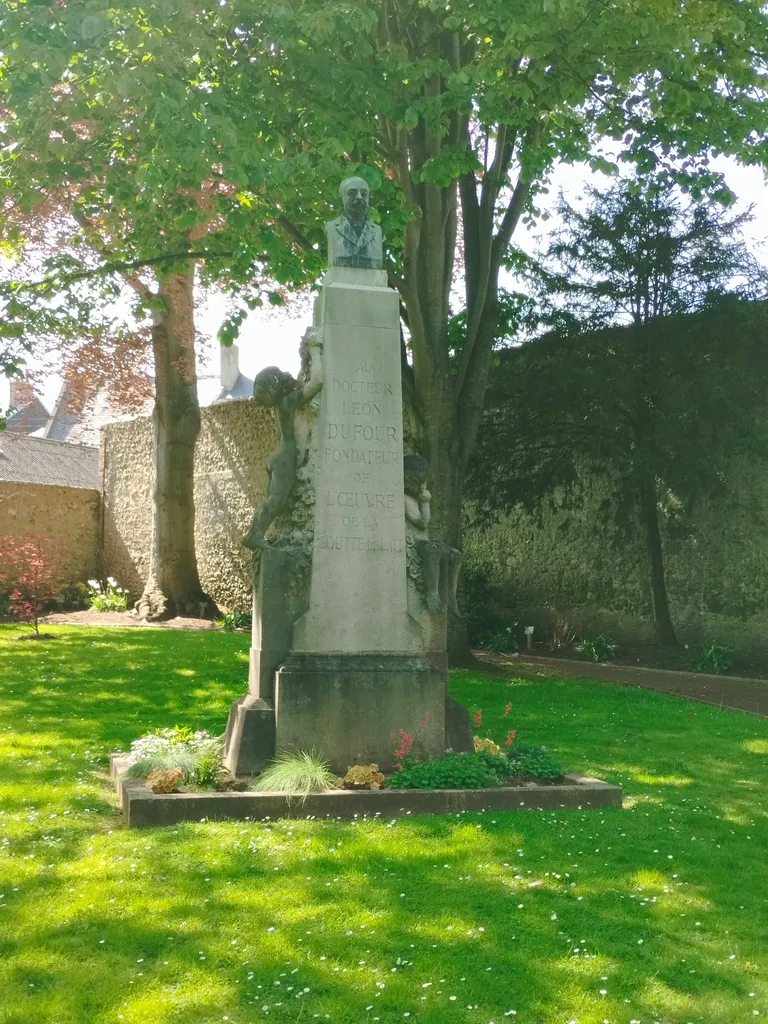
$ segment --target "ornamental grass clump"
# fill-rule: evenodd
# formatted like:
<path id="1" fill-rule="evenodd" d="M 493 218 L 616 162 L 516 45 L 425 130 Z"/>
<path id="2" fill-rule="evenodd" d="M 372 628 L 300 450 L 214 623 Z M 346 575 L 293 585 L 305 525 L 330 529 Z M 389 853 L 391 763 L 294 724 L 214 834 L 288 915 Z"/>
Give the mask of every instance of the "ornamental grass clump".
<path id="1" fill-rule="evenodd" d="M 327 760 L 314 750 L 280 754 L 261 774 L 251 787 L 252 791 L 281 793 L 299 797 L 303 803 L 310 794 L 337 788 L 338 782 L 336 777 L 329 767 Z"/>

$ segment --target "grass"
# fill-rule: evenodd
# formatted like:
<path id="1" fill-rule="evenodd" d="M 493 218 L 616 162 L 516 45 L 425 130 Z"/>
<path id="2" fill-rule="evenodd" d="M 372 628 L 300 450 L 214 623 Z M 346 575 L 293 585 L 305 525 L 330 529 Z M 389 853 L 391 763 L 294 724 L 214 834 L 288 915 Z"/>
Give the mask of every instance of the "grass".
<path id="1" fill-rule="evenodd" d="M 527 676 L 453 675 L 453 695 L 483 714 L 482 734 L 501 741 L 512 726 L 521 742 L 544 744 L 566 765 L 625 785 L 626 808 L 592 812 L 469 814 L 383 821 L 189 824 L 144 832 L 124 829 L 103 776 L 108 753 L 154 726 L 177 724 L 222 731 L 230 701 L 242 691 L 247 671 L 247 636 L 141 629 L 56 628 L 58 640 L 33 644 L 13 643 L 14 628 L 2 627 L 0 635 L 0 1016 L 2 1024 L 206 1024 L 212 1022 L 439 1024 L 603 1024 L 699 1024 L 736 1024 L 768 1015 L 768 873 L 765 867 L 768 722 L 647 691 L 545 677 L 532 669 Z"/>

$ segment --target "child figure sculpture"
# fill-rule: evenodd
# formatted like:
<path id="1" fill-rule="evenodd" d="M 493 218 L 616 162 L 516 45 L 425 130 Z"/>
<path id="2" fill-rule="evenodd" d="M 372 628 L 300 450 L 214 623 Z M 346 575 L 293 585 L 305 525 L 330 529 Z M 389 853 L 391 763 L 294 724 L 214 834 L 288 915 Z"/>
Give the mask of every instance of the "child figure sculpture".
<path id="1" fill-rule="evenodd" d="M 264 503 L 254 514 L 249 531 L 242 543 L 252 550 L 269 548 L 265 533 L 269 526 L 285 508 L 295 484 L 298 465 L 298 454 L 294 421 L 296 411 L 317 395 L 322 386 L 320 353 L 321 347 L 314 328 L 310 328 L 302 340 L 301 351 L 303 366 L 301 374 L 306 383 L 300 384 L 290 374 L 275 367 L 269 367 L 261 371 L 254 380 L 253 397 L 258 404 L 273 409 L 281 438 L 278 447 L 270 456 L 266 464 L 269 478 L 267 497 Z"/>
<path id="2" fill-rule="evenodd" d="M 426 459 L 419 456 L 409 455 L 403 459 L 406 528 L 412 535 L 415 548 L 421 561 L 425 587 L 425 597 L 427 608 L 431 613 L 442 613 L 446 611 L 446 605 L 455 616 L 461 614 L 457 604 L 456 593 L 461 562 L 461 552 L 441 542 L 429 539 L 428 531 L 431 515 L 431 496 L 426 487 L 429 465 Z"/>

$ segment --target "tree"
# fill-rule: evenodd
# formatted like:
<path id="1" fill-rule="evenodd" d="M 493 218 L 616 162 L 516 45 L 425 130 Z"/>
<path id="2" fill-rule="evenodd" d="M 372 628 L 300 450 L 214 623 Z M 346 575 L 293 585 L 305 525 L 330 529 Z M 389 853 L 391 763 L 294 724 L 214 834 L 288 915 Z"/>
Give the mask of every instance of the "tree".
<path id="1" fill-rule="evenodd" d="M 456 1 L 448 5 L 432 0 L 243 0 L 192 12 L 178 0 L 141 8 L 126 3 L 83 18 L 79 5 L 34 6 L 4 0 L 6 10 L 32 25 L 20 50 L 9 51 L 25 94 L 39 88 L 39 67 L 51 67 L 47 81 L 60 85 L 62 51 L 77 37 L 79 53 L 99 48 L 80 39 L 115 39 L 112 63 L 76 80 L 89 88 L 83 119 L 100 110 L 105 97 L 126 97 L 109 115 L 119 135 L 106 163 L 120 202 L 155 199 L 154 215 L 167 204 L 184 219 L 202 180 L 202 167 L 218 143 L 217 165 L 238 191 L 222 200 L 240 282 L 260 245 L 272 258 L 284 234 L 316 270 L 329 200 L 343 174 L 358 171 L 379 189 L 377 201 L 389 247 L 389 274 L 401 297 L 416 397 L 424 429 L 423 452 L 431 462 L 434 523 L 449 545 L 460 548 L 463 481 L 479 426 L 497 320 L 499 273 L 519 218 L 533 212 L 537 193 L 555 161 L 589 159 L 598 168 L 610 164 L 596 149 L 604 136 L 614 140 L 624 159 L 646 170 L 662 162 L 695 191 L 722 186 L 706 165 L 709 152 L 731 152 L 752 163 L 763 159 L 768 118 L 763 76 L 768 20 L 760 0 L 690 0 L 572 0 Z M 151 218 L 128 238 L 141 258 L 190 252 L 189 238 Z M 459 235 L 464 239 L 466 326 L 456 344 L 450 338 L 450 297 Z M 267 196 L 272 222 L 258 246 L 242 228 L 246 208 L 261 210 Z M 194 184 L 170 189 L 189 164 Z M 205 264 L 216 246 L 208 239 Z M 263 222 L 248 212 L 249 226 Z"/>
<path id="2" fill-rule="evenodd" d="M 90 355 L 96 346 L 116 352 L 126 330 L 112 310 L 119 297 L 129 292 L 154 364 L 154 527 L 149 577 L 137 606 L 148 617 L 159 617 L 205 601 L 198 577 L 194 544 L 193 459 L 200 422 L 195 373 L 194 275 L 208 282 L 238 283 L 244 304 L 261 304 L 267 263 L 272 276 L 287 284 L 303 278 L 303 264 L 275 227 L 280 214 L 256 191 L 241 190 L 261 173 L 264 158 L 259 143 L 264 125 L 260 111 L 251 105 L 235 109 L 217 86 L 218 73 L 227 61 L 228 37 L 217 8 L 201 11 L 181 2 L 158 5 L 121 4 L 85 12 L 81 5 L 22 4 L 9 0 L 0 7 L 1 36 L 10 43 L 0 56 L 0 143 L 3 147 L 0 198 L 5 214 L 2 240 L 7 250 L 22 251 L 34 217 L 64 232 L 38 279 L 7 280 L 0 294 L 3 336 L 14 337 L 48 333 Z M 235 332 L 226 324 L 222 341 L 231 343 Z"/>
<path id="3" fill-rule="evenodd" d="M 51 562 L 51 543 L 49 538 L 33 532 L 20 536 L 0 536 L 0 587 L 7 596 L 9 610 L 18 620 L 33 625 L 34 632 L 30 637 L 39 639 L 43 637 L 39 629 L 39 618 L 46 605 L 54 599 L 57 592 L 55 574 Z"/>
<path id="4" fill-rule="evenodd" d="M 655 0 L 639 5 L 629 0 L 564 0 L 558 3 L 457 0 L 449 5 L 431 0 L 302 0 L 291 3 L 234 0 L 238 85 L 271 112 L 273 126 L 302 140 L 295 180 L 308 176 L 322 185 L 329 153 L 348 171 L 361 173 L 379 190 L 377 201 L 389 249 L 389 275 L 401 296 L 416 395 L 424 428 L 423 454 L 431 461 L 434 523 L 447 542 L 460 549 L 463 482 L 480 424 L 491 352 L 496 335 L 500 272 L 519 218 L 531 214 L 550 167 L 558 160 L 588 160 L 599 169 L 613 166 L 599 152 L 599 141 L 606 136 L 621 150 L 621 159 L 646 170 L 664 164 L 679 182 L 696 191 L 724 188 L 706 164 L 710 151 L 727 151 L 753 162 L 765 156 L 764 129 L 768 123 L 761 64 L 768 49 L 766 16 L 759 0 L 733 5 L 725 0 Z M 460 339 L 449 331 L 459 221 L 462 228 L 466 312 Z"/>
<path id="5" fill-rule="evenodd" d="M 676 644 L 665 583 L 660 509 L 681 511 L 698 499 L 727 490 L 729 461 L 741 454 L 768 459 L 768 442 L 763 415 L 768 388 L 768 368 L 763 343 L 768 307 L 722 292 L 725 286 L 753 295 L 760 282 L 760 270 L 738 237 L 743 217 L 733 217 L 715 204 L 683 203 L 670 188 L 622 180 L 606 192 L 588 189 L 592 204 L 585 213 L 560 202 L 561 229 L 556 232 L 538 277 L 542 287 L 539 309 L 548 308 L 555 332 L 504 354 L 492 388 L 470 489 L 486 514 L 519 504 L 532 508 L 544 500 L 578 501 L 585 476 L 599 476 L 607 485 L 606 513 L 614 528 L 638 527 L 646 549 L 655 629 L 661 644 Z"/>

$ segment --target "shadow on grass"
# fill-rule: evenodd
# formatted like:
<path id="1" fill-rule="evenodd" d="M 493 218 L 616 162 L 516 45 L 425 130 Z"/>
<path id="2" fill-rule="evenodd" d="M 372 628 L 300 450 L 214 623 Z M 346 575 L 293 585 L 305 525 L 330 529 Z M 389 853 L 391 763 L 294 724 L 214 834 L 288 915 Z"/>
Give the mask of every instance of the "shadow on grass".
<path id="1" fill-rule="evenodd" d="M 131 832 L 123 829 L 99 777 L 109 751 L 158 724 L 222 729 L 230 701 L 245 688 L 248 637 L 213 634 L 71 629 L 47 649 L 0 643 L 3 774 L 0 936 L 0 1020 L 5 1024 L 112 1024 L 184 1024 L 312 1021 L 444 1024 L 521 1019 L 534 1024 L 642 1020 L 728 1024 L 768 1001 L 761 979 L 767 966 L 762 924 L 768 884 L 758 869 L 768 836 L 764 793 L 768 723 L 651 693 L 601 685 L 455 673 L 451 691 L 472 710 L 483 709 L 482 734 L 500 740 L 514 727 L 520 741 L 545 744 L 570 767 L 621 782 L 628 797 L 626 810 L 478 814 L 350 823 L 306 821 L 207 823 Z"/>

